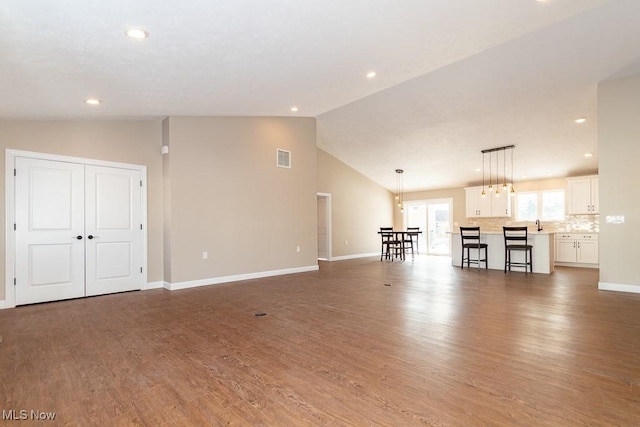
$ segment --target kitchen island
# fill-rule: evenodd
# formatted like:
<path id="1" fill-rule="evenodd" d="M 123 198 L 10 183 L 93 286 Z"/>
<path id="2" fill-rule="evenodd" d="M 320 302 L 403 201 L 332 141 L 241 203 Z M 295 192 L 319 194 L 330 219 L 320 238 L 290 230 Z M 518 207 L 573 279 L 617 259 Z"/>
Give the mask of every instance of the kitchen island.
<path id="1" fill-rule="evenodd" d="M 529 231 L 528 236 L 528 243 L 533 246 L 532 254 L 533 256 L 533 272 L 548 274 L 552 273 L 554 268 L 554 232 L 549 232 L 544 231 Z M 503 231 L 481 231 L 481 242 L 488 244 L 487 255 L 488 253 L 488 269 L 504 270 L 505 249 Z M 461 242 L 460 231 L 455 232 L 451 232 L 452 264 L 454 266 L 460 267 L 461 263 Z M 513 261 L 520 262 L 524 262 L 524 253 L 513 252 L 512 257 Z M 512 268 L 512 271 L 519 271 L 524 272 L 524 268 Z M 472 258 L 476 258 L 476 251 L 472 249 L 471 254 Z M 471 263 L 471 268 L 477 268 L 477 265 Z M 480 263 L 480 268 L 484 268 L 484 263 Z"/>

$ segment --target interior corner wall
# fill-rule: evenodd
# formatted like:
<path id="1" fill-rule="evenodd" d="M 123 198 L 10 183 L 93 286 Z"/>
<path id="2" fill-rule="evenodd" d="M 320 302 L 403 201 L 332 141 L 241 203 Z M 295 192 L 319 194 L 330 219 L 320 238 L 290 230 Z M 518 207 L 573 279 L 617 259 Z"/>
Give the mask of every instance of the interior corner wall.
<path id="1" fill-rule="evenodd" d="M 169 195 L 165 206 L 170 264 L 169 268 L 171 283 L 180 284 L 228 277 L 304 268 L 317 268 L 316 149 L 315 118 L 241 117 L 170 117 L 163 123 L 171 147 L 164 163 Z M 276 167 L 277 149 L 291 151 L 291 168 Z"/>
<path id="2" fill-rule="evenodd" d="M 640 73 L 633 76 L 601 83 L 598 89 L 598 131 L 600 236 L 599 234 L 600 272 L 600 288 L 640 292 L 640 248 L 637 244 L 640 240 L 640 193 L 638 187 L 640 180 L 640 169 L 637 164 L 640 156 Z M 624 224 L 607 223 L 607 216 L 624 216 Z"/>
<path id="3" fill-rule="evenodd" d="M 170 157 L 168 153 L 162 155 L 162 174 L 163 196 L 163 239 L 164 243 L 163 250 L 163 272 L 164 282 L 171 283 L 171 234 L 170 230 L 171 218 L 171 180 Z M 162 121 L 162 146 L 170 147 L 170 120 L 167 118 Z"/>
<path id="4" fill-rule="evenodd" d="M 148 282 L 161 281 L 163 277 L 162 264 L 162 249 L 163 245 L 162 226 L 162 167 L 160 151 L 161 141 L 161 124 L 159 120 L 123 121 L 14 121 L 0 120 L 0 155 L 2 159 L 0 175 L 0 186 L 2 205 L 0 209 L 0 223 L 5 224 L 5 162 L 4 158 L 6 149 L 36 152 L 142 165 L 147 167 L 147 229 Z M 0 263 L 0 277 L 5 277 L 5 261 Z M 5 227 L 0 227 L 0 239 L 6 242 Z M 5 299 L 5 287 L 0 285 L 0 301 Z M 0 248 L 3 261 L 5 258 L 5 245 Z"/>
<path id="5" fill-rule="evenodd" d="M 393 226 L 393 197 L 392 193 L 324 151 L 317 148 L 318 166 L 318 192 L 330 193 L 332 200 L 331 222 L 332 226 L 332 258 L 365 255 L 380 252 L 380 237 L 377 232 L 381 226 Z"/>

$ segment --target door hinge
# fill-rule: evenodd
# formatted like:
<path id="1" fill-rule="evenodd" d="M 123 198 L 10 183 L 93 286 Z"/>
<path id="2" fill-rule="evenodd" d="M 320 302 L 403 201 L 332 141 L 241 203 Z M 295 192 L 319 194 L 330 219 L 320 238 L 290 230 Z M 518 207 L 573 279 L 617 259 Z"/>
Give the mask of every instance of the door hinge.
<path id="1" fill-rule="evenodd" d="M 14 223 L 14 231 L 18 230 L 17 229 L 16 223 Z"/>
<path id="2" fill-rule="evenodd" d="M 14 167 L 14 172 L 13 170 L 14 174 L 14 177 L 17 176 L 17 171 Z"/>
<path id="3" fill-rule="evenodd" d="M 141 266 L 140 271 L 141 274 L 143 272 L 143 268 Z"/>
<path id="4" fill-rule="evenodd" d="M 144 229 L 143 228 L 143 226 L 141 223 L 140 225 L 140 230 Z"/>
<path id="5" fill-rule="evenodd" d="M 17 283 L 17 282 L 16 278 L 14 277 L 13 281 L 14 285 L 15 287 Z"/>
<path id="6" fill-rule="evenodd" d="M 138 181 L 140 182 L 140 187 L 144 186 L 143 185 L 143 184 L 142 180 Z"/>

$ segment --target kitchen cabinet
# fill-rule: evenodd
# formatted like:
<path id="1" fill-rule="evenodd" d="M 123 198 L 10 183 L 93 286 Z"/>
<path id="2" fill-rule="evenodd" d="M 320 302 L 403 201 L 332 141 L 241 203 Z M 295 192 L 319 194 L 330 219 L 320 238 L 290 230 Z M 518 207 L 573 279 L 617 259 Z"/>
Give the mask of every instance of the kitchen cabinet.
<path id="1" fill-rule="evenodd" d="M 592 264 L 597 265 L 599 261 L 598 256 L 598 235 L 594 233 L 557 233 L 555 237 L 555 259 L 556 263 L 581 264 Z"/>
<path id="2" fill-rule="evenodd" d="M 465 188 L 466 206 L 466 217 L 487 217 L 491 216 L 491 197 L 485 189 L 486 194 L 484 198 L 482 196 L 482 187 L 473 187 L 471 188 Z"/>
<path id="3" fill-rule="evenodd" d="M 501 190 L 501 195 L 497 198 L 494 192 L 490 192 L 485 186 L 485 198 L 482 197 L 482 193 L 483 187 L 471 187 L 465 188 L 466 206 L 466 217 L 470 218 L 477 217 L 507 217 L 511 216 L 511 201 L 510 186 L 506 192 Z"/>
<path id="4" fill-rule="evenodd" d="M 596 214 L 599 212 L 598 193 L 598 176 L 587 176 L 589 177 L 571 178 L 568 179 L 568 199 L 569 197 L 568 210 L 568 214 Z"/>

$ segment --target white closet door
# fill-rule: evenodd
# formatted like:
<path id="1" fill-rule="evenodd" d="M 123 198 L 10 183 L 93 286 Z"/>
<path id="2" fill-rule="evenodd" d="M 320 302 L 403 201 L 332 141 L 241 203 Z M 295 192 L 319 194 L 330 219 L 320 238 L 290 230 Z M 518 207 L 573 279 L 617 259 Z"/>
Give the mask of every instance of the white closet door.
<path id="1" fill-rule="evenodd" d="M 142 223 L 140 171 L 127 169 L 85 165 L 85 187 L 86 203 L 85 207 L 86 225 L 86 296 L 142 289 L 143 285 L 142 262 Z"/>
<path id="2" fill-rule="evenodd" d="M 85 254 L 84 223 L 84 165 L 72 163 L 16 157 L 15 200 L 16 225 L 15 238 L 15 274 L 16 278 L 15 295 L 16 304 L 25 304 L 80 297 L 85 295 L 84 280 Z"/>

